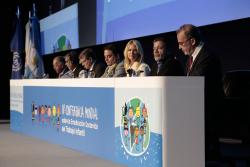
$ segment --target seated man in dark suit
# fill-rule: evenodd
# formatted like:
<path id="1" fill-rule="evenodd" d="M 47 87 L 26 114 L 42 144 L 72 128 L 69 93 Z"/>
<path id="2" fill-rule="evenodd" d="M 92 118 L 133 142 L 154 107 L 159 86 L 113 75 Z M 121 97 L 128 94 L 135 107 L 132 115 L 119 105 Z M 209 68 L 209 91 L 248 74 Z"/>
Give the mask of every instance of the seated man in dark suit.
<path id="1" fill-rule="evenodd" d="M 79 77 L 82 78 L 97 78 L 101 77 L 104 72 L 105 68 L 105 65 L 103 63 L 99 62 L 97 62 L 96 56 L 94 52 L 91 48 L 86 48 L 80 53 L 79 58 L 79 63 L 83 66 L 84 70 L 83 70 L 79 73 Z"/>
<path id="2" fill-rule="evenodd" d="M 74 78 L 78 78 L 79 74 L 79 73 L 82 69 L 82 68 L 79 64 L 78 56 L 77 55 L 75 51 L 72 51 L 68 53 L 64 56 L 65 60 L 65 64 L 68 68 L 73 74 Z"/>
<path id="3" fill-rule="evenodd" d="M 68 69 L 65 65 L 65 61 L 63 56 L 56 56 L 53 60 L 53 67 L 56 73 L 58 74 L 57 78 L 73 78 L 73 75 Z"/>
<path id="4" fill-rule="evenodd" d="M 179 46 L 183 53 L 189 57 L 187 65 L 187 76 L 204 76 L 205 82 L 205 130 L 206 160 L 211 159 L 215 154 L 211 148 L 216 148 L 216 144 L 218 140 L 216 131 L 221 103 L 223 97 L 222 80 L 221 63 L 219 58 L 212 52 L 208 48 L 205 44 L 201 39 L 201 35 L 199 29 L 193 25 L 189 24 L 185 24 L 180 27 L 177 31 L 177 38 Z"/>
<path id="5" fill-rule="evenodd" d="M 155 62 L 153 63 L 152 68 L 151 75 L 154 76 L 183 76 L 184 74 L 184 72 L 182 66 L 179 61 L 170 55 L 167 55 L 166 47 L 166 43 L 164 39 L 165 38 L 159 37 L 153 40 L 153 54 Z"/>

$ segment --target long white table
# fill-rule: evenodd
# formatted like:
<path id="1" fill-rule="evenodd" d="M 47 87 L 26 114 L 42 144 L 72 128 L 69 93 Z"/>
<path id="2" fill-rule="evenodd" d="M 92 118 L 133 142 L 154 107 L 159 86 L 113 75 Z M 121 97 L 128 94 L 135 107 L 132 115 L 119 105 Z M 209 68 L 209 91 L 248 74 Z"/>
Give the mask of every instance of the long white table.
<path id="1" fill-rule="evenodd" d="M 10 95 L 11 129 L 13 130 L 58 144 L 86 153 L 117 162 L 129 166 L 145 167 L 149 166 L 156 167 L 178 167 L 182 166 L 189 167 L 205 167 L 204 148 L 204 79 L 201 77 L 143 77 L 139 78 L 75 79 L 47 79 L 25 80 L 10 80 Z"/>

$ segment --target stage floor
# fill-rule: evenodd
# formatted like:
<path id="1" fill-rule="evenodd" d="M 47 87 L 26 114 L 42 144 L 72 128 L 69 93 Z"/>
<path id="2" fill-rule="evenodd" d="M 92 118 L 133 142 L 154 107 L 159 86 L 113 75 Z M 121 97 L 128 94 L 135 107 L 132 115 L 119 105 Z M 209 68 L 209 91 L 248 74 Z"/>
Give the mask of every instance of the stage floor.
<path id="1" fill-rule="evenodd" d="M 9 123 L 3 120 L 0 124 L 0 167 L 47 167 L 51 166 L 68 167 L 92 167 L 90 166 L 97 167 L 121 167 L 121 165 L 118 165 L 110 161 L 101 159 L 93 156 L 84 154 L 62 146 L 49 143 L 32 137 L 17 133 L 12 132 L 9 127 Z"/>

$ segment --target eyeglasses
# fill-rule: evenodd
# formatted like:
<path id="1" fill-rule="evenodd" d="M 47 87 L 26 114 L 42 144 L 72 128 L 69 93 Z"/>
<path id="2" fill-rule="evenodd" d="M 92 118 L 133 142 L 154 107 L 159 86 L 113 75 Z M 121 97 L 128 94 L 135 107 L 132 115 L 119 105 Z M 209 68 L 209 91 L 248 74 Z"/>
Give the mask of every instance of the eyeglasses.
<path id="1" fill-rule="evenodd" d="M 190 40 L 192 38 L 189 38 L 185 40 L 186 41 L 180 42 L 178 41 L 179 46 L 184 46 L 186 42 Z"/>

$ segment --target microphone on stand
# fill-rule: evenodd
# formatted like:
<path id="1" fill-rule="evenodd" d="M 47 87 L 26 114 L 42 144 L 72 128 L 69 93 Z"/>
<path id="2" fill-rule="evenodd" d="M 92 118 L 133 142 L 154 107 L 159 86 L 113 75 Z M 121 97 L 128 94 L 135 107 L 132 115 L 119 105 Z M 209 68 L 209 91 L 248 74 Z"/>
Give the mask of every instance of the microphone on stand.
<path id="1" fill-rule="evenodd" d="M 127 71 L 128 77 L 132 77 L 133 75 L 133 70 L 132 69 L 128 69 Z"/>

